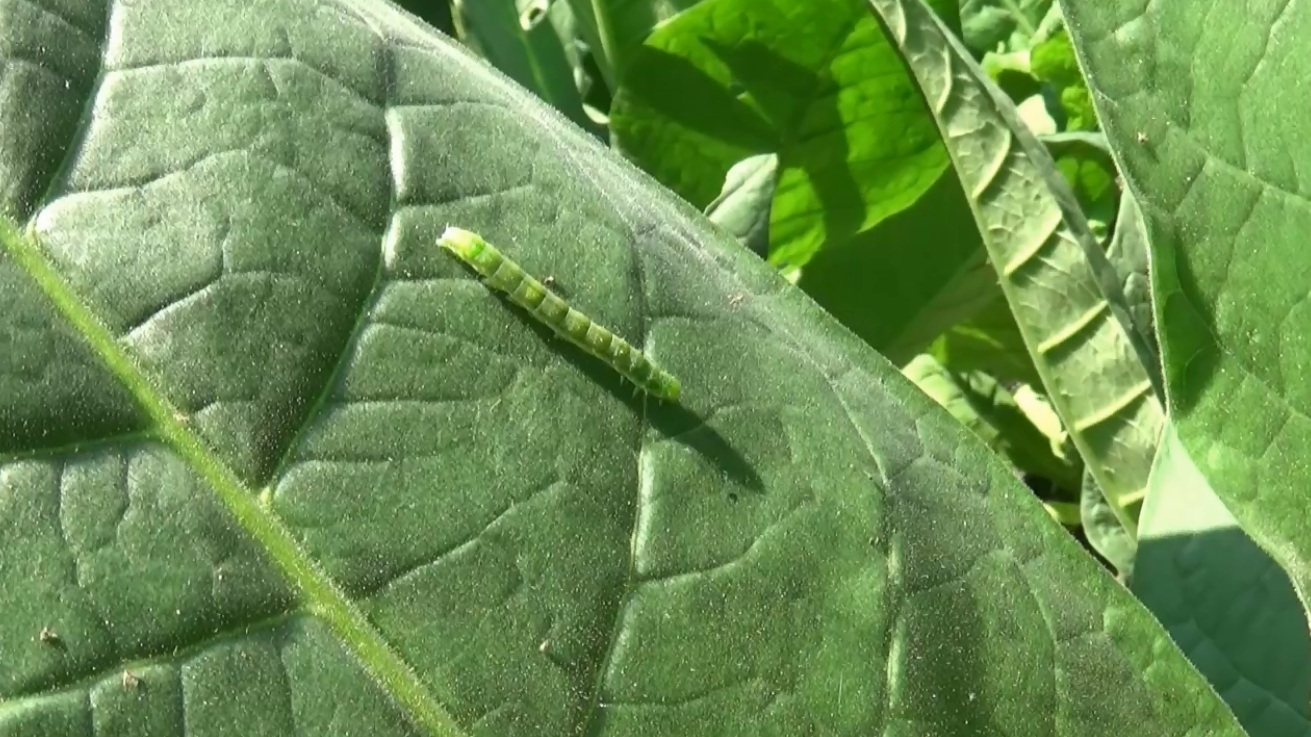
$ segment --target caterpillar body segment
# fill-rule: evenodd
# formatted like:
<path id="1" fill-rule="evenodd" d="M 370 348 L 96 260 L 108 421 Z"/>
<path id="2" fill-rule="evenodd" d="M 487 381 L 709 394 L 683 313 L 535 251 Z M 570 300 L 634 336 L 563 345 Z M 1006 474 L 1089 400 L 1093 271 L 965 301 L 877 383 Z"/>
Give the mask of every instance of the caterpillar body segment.
<path id="1" fill-rule="evenodd" d="M 549 327 L 556 333 L 613 368 L 639 388 L 660 399 L 676 402 L 680 395 L 680 384 L 672 375 L 657 366 L 646 356 L 623 339 L 574 308 L 476 233 L 449 226 L 438 240 L 438 245 L 454 254 L 477 272 L 488 287 L 501 291 L 536 319 Z"/>

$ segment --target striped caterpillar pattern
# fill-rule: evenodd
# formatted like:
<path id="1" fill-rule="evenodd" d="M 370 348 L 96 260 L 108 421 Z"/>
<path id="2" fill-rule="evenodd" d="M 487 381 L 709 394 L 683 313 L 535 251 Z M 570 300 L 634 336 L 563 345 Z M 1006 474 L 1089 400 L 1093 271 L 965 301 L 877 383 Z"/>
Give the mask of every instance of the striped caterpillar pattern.
<path id="1" fill-rule="evenodd" d="M 655 365 L 650 359 L 626 341 L 575 309 L 477 234 L 463 229 L 448 227 L 438 241 L 438 245 L 454 254 L 479 274 L 487 286 L 505 293 L 512 301 L 555 332 L 613 368 L 641 389 L 659 399 L 677 402 L 680 394 L 680 384 L 671 374 Z"/>

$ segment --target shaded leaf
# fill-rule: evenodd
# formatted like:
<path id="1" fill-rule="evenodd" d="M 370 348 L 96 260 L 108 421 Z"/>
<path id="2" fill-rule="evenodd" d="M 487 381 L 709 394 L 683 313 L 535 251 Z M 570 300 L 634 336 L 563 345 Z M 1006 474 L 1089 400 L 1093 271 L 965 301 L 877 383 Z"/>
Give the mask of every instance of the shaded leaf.
<path id="1" fill-rule="evenodd" d="M 999 50 L 1011 51 L 1028 48 L 1039 29 L 1044 18 L 1057 5 L 1051 0 L 960 0 L 961 36 L 967 47 L 979 55 Z"/>
<path id="2" fill-rule="evenodd" d="M 679 13 L 698 4 L 702 0 L 562 0 L 570 3 L 576 15 L 584 21 L 584 32 L 590 46 L 598 56 L 606 79 L 612 90 L 617 89 L 622 79 L 631 72 L 628 68 L 633 56 L 650 33 L 656 26 L 674 17 Z"/>
<path id="3" fill-rule="evenodd" d="M 1284 737 L 1307 734 L 1311 727 L 1307 695 L 1311 690 L 1311 639 L 1301 607 L 1286 573 L 1245 534 L 1215 494 L 1170 427 L 1166 427 L 1140 523 L 1140 553 L 1131 588 L 1170 631 L 1175 640 L 1226 701 L 1252 737 Z"/>
<path id="4" fill-rule="evenodd" d="M 1155 332 L 1150 285 L 1149 255 L 1150 243 L 1140 209 L 1133 195 L 1126 191 L 1121 196 L 1114 234 L 1108 247 L 1107 254 L 1121 280 L 1133 326 L 1160 362 Z"/>
<path id="5" fill-rule="evenodd" d="M 1116 217 L 1120 196 L 1119 188 L 1116 183 L 1117 171 L 1110 151 L 1101 133 L 1067 132 L 1040 137 L 1055 161 L 1057 168 L 1064 177 L 1076 199 L 1094 237 L 1099 243 L 1104 242 Z"/>
<path id="6" fill-rule="evenodd" d="M 998 294 L 989 304 L 968 320 L 954 326 L 935 341 L 930 351 L 935 358 L 954 371 L 983 371 L 1007 383 L 1042 384 L 1006 298 Z M 995 280 L 995 271 L 990 271 L 989 276 Z"/>
<path id="7" fill-rule="evenodd" d="M 1127 530 L 1090 473 L 1085 469 L 1080 490 L 1080 521 L 1089 544 L 1114 567 L 1120 580 L 1128 581 L 1132 575 L 1137 554 L 1137 541 Z M 1129 512 L 1136 510 L 1136 504 Z"/>
<path id="8" fill-rule="evenodd" d="M 797 284 L 851 330 L 898 365 L 904 364 L 950 327 L 972 317 L 998 297 L 995 274 L 989 266 L 958 179 L 949 176 L 940 178 L 924 196 L 908 209 L 885 220 L 844 247 L 821 250 L 802 270 Z"/>
<path id="9" fill-rule="evenodd" d="M 452 0 L 397 0 L 397 5 L 414 14 L 435 28 L 452 37 L 457 36 L 452 9 Z"/>
<path id="10" fill-rule="evenodd" d="M 1079 471 L 1066 460 L 1055 455 L 1052 442 L 1032 423 L 1018 404 L 1014 396 L 991 377 L 981 372 L 960 375 L 950 372 L 929 355 L 921 354 L 905 366 L 902 372 L 930 397 L 943 406 L 959 421 L 982 439 L 989 447 L 1009 460 L 1019 472 L 1038 475 L 1071 489 L 1079 487 Z"/>
<path id="11" fill-rule="evenodd" d="M 463 0 L 459 6 L 464 19 L 463 26 L 467 37 L 472 37 L 479 52 L 498 69 L 563 113 L 581 128 L 596 128 L 583 110 L 583 102 L 575 76 L 576 68 L 566 47 L 573 40 L 559 35 L 542 0 Z M 556 2 L 557 6 L 567 9 L 567 4 Z"/>

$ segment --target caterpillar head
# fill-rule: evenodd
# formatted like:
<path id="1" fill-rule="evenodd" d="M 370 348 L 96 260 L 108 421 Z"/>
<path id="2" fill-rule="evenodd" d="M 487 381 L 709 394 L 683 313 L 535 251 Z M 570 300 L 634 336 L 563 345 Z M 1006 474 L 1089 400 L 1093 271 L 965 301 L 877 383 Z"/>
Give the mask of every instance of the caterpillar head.
<path id="1" fill-rule="evenodd" d="M 659 371 L 651 378 L 649 388 L 650 393 L 665 401 L 677 402 L 680 396 L 681 390 L 680 383 L 670 374 L 663 371 Z"/>

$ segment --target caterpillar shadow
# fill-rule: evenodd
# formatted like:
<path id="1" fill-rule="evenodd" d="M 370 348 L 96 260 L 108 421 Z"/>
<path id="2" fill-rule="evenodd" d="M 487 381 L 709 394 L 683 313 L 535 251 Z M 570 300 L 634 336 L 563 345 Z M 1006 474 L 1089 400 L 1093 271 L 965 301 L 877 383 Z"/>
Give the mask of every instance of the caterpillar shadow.
<path id="1" fill-rule="evenodd" d="M 681 403 L 661 400 L 646 396 L 632 397 L 630 390 L 629 404 L 635 406 L 652 426 L 664 436 L 693 450 L 717 468 L 732 482 L 744 488 L 751 493 L 764 493 L 763 481 L 745 456 L 739 451 L 701 415 Z"/>
<path id="2" fill-rule="evenodd" d="M 706 418 L 681 402 L 658 399 L 641 390 L 600 359 L 556 333 L 553 329 L 532 317 L 505 295 L 497 292 L 496 297 L 544 342 L 581 372 L 642 418 L 666 438 L 692 449 L 733 483 L 752 493 L 763 493 L 765 484 L 748 459 L 708 422 Z"/>

